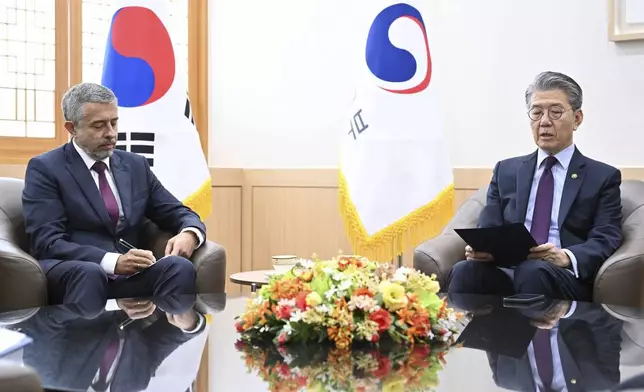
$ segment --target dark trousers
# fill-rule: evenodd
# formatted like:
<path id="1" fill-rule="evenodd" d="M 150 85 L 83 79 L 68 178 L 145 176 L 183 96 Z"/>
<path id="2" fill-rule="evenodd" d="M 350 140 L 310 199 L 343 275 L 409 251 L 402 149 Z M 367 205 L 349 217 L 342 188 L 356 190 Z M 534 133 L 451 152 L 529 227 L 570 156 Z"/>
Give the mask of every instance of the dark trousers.
<path id="1" fill-rule="evenodd" d="M 500 268 L 489 262 L 469 260 L 465 260 L 457 263 L 449 272 L 446 283 L 448 293 L 497 295 L 504 296 L 515 294 L 542 294 L 549 298 L 554 299 L 588 301 L 592 301 L 592 283 L 582 282 L 572 274 L 570 270 L 564 269 L 544 260 L 527 260 L 520 263 L 513 269 Z"/>
<path id="2" fill-rule="evenodd" d="M 82 303 L 86 308 L 96 309 L 104 306 L 108 298 L 158 297 L 173 298 L 186 294 L 195 294 L 195 287 L 196 271 L 192 263 L 183 257 L 175 256 L 170 256 L 161 259 L 144 271 L 130 278 L 120 277 L 111 280 L 100 265 L 92 262 L 76 261 L 63 261 L 48 271 L 47 276 L 49 300 L 50 304 L 77 304 Z"/>

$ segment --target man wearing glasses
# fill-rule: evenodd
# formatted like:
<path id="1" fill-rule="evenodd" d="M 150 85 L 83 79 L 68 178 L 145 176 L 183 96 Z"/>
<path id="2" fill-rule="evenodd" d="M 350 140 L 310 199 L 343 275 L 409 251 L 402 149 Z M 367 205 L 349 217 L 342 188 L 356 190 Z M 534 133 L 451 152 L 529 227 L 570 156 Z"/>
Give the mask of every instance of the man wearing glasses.
<path id="1" fill-rule="evenodd" d="M 583 121 L 581 87 L 569 76 L 554 72 L 542 72 L 526 90 L 525 97 L 533 137 L 538 149 L 530 155 L 502 160 L 496 164 L 488 190 L 486 204 L 479 218 L 479 227 L 492 227 L 521 221 L 540 246 L 531 249 L 527 260 L 521 261 L 512 269 L 496 267 L 492 256 L 467 246 L 465 252 L 466 260 L 456 263 L 447 279 L 448 291 L 452 293 L 513 294 L 543 294 L 550 298 L 588 301 L 592 300 L 592 286 L 596 273 L 607 258 L 620 246 L 622 241 L 621 222 L 622 215 L 620 190 L 621 172 L 615 168 L 584 156 L 573 143 L 573 135 Z"/>

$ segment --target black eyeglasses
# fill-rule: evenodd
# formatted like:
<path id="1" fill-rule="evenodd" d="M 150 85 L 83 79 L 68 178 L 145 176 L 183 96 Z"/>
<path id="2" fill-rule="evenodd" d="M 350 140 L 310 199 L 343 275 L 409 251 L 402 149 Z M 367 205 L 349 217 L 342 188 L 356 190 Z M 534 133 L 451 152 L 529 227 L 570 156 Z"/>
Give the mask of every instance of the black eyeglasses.
<path id="1" fill-rule="evenodd" d="M 563 114 L 567 111 L 573 109 L 565 109 L 560 106 L 553 106 L 547 109 L 549 118 L 552 120 L 556 120 L 560 119 Z M 544 113 L 544 109 L 536 107 L 528 111 L 528 115 L 531 120 L 536 121 L 540 120 Z"/>

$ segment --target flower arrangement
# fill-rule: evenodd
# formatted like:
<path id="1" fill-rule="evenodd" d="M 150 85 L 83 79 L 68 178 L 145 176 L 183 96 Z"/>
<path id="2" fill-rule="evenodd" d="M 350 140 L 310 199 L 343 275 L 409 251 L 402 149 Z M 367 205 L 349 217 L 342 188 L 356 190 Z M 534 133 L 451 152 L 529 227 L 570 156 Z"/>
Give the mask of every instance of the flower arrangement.
<path id="1" fill-rule="evenodd" d="M 238 317 L 235 325 L 243 340 L 249 342 L 255 340 L 271 340 L 279 345 L 290 343 L 316 343 L 331 342 L 337 349 L 347 350 L 356 342 L 378 344 L 384 336 L 399 344 L 410 346 L 420 343 L 441 342 L 452 343 L 461 326 L 461 315 L 446 307 L 446 301 L 437 295 L 440 288 L 435 276 L 429 276 L 410 268 L 403 267 L 396 269 L 387 264 L 380 264 L 359 256 L 337 256 L 330 260 L 301 260 L 287 273 L 273 275 L 259 291 L 257 297 L 249 299 L 244 313 Z"/>
<path id="2" fill-rule="evenodd" d="M 240 339 L 236 344 L 236 348 L 241 353 L 249 373 L 256 374 L 269 384 L 269 390 L 277 392 L 300 391 L 351 391 L 360 392 L 379 391 L 392 392 L 396 391 L 417 392 L 430 390 L 438 386 L 438 375 L 445 363 L 444 356 L 449 348 L 449 342 L 416 345 L 386 344 L 372 345 L 358 344 L 350 350 L 341 350 L 329 344 L 315 345 L 275 345 L 271 342 L 263 341 L 253 343 Z"/>

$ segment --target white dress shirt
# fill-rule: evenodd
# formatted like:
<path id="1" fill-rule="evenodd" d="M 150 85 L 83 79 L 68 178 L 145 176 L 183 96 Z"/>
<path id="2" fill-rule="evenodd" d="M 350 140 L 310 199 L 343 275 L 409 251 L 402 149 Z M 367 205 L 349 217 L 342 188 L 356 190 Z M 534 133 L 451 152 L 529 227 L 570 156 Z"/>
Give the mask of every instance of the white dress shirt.
<path id="1" fill-rule="evenodd" d="M 553 391 L 564 392 L 568 392 L 567 384 L 560 356 L 558 342 L 558 322 L 557 325 L 550 330 L 550 339 L 553 362 L 553 376 L 551 386 L 550 386 Z M 533 343 L 531 342 L 528 348 L 527 352 L 535 386 L 537 391 L 543 390 L 543 383 L 540 378 L 535 358 Z M 576 310 L 577 302 L 573 301 L 567 314 L 561 318 L 569 318 L 574 312 Z"/>
<path id="2" fill-rule="evenodd" d="M 568 169 L 576 146 L 572 144 L 555 155 L 554 155 L 558 162 L 551 169 L 554 180 L 554 190 L 549 232 L 548 238 L 548 242 L 554 244 L 557 248 L 561 248 L 560 235 L 558 221 L 561 200 Z M 535 173 L 534 175 L 528 202 L 524 225 L 529 232 L 531 228 L 538 185 L 545 168 L 545 161 L 549 154 L 539 148 L 538 153 Z M 567 249 L 563 249 L 570 259 L 572 267 L 572 272 L 577 278 L 579 277 L 576 257 L 572 252 Z"/>
<path id="3" fill-rule="evenodd" d="M 123 223 L 124 217 L 123 209 L 119 193 L 114 180 L 110 165 L 110 159 L 109 157 L 102 160 L 107 166 L 106 173 L 106 179 L 117 201 L 119 212 L 119 225 Z M 87 167 L 100 193 L 99 178 L 98 172 L 91 170 L 96 161 L 92 158 L 76 144 L 75 140 L 73 140 L 73 145 Z M 107 252 L 101 261 L 100 265 L 107 274 L 113 275 L 115 270 L 118 257 L 122 254 Z M 198 240 L 197 248 L 201 246 L 204 241 L 204 237 L 200 230 L 192 227 L 188 227 L 181 231 L 191 231 L 197 236 Z"/>

